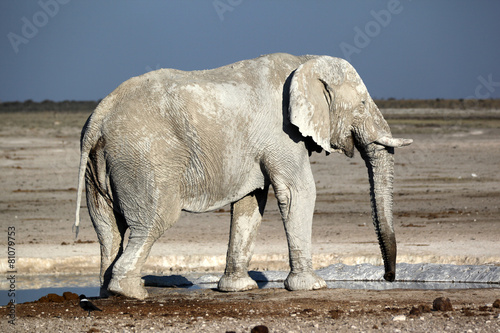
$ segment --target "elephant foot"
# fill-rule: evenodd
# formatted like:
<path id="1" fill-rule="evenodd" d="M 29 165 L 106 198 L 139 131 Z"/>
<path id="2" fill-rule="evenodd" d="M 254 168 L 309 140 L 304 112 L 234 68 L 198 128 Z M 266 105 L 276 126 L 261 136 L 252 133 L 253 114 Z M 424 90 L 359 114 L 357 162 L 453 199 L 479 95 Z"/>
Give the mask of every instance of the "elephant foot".
<path id="1" fill-rule="evenodd" d="M 218 290 L 226 292 L 238 292 L 245 291 L 258 288 L 257 284 L 254 280 L 250 278 L 248 274 L 243 275 L 245 276 L 227 275 L 223 275 L 221 279 L 219 280 L 218 285 Z"/>
<path id="2" fill-rule="evenodd" d="M 141 278 L 127 278 L 117 279 L 113 278 L 109 284 L 108 288 L 108 292 L 112 294 L 121 295 L 128 297 L 137 299 L 142 300 L 148 297 L 148 293 Z"/>
<path id="3" fill-rule="evenodd" d="M 326 283 L 323 279 L 318 276 L 313 272 L 309 272 L 293 273 L 291 272 L 288 276 L 284 282 L 285 288 L 290 291 L 307 290 L 315 290 L 325 288 L 327 287 Z"/>

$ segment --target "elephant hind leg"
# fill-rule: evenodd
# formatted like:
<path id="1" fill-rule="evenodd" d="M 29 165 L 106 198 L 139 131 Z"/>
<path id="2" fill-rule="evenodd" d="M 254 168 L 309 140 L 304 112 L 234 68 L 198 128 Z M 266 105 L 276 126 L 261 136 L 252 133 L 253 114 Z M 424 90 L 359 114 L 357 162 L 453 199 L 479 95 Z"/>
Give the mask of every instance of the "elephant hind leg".
<path id="1" fill-rule="evenodd" d="M 105 297 L 109 296 L 107 289 L 111 279 L 113 266 L 123 251 L 123 245 L 124 237 L 127 227 L 125 220 L 122 215 L 114 210 L 111 202 L 107 200 L 95 189 L 91 183 L 87 183 L 87 203 L 91 219 L 99 240 L 101 257 L 100 278 L 101 287 L 100 290 L 100 296 Z"/>
<path id="2" fill-rule="evenodd" d="M 127 245 L 122 254 L 113 266 L 112 277 L 108 289 L 112 294 L 118 294 L 138 299 L 145 299 L 148 295 L 141 277 L 141 270 L 149 255 L 152 246 L 157 239 L 163 234 L 164 230 L 174 224 L 179 217 L 181 212 L 180 205 L 170 202 L 170 205 L 164 204 L 157 205 L 163 207 L 168 207 L 168 211 L 147 212 L 147 208 L 137 207 L 134 210 L 134 216 L 139 217 L 141 221 L 128 221 L 126 211 L 125 214 L 130 229 L 130 233 Z"/>
<path id="3" fill-rule="evenodd" d="M 226 261 L 226 268 L 224 274 L 218 284 L 218 289 L 222 291 L 243 291 L 257 288 L 257 283 L 248 276 L 248 267 L 253 253 L 254 243 L 261 221 L 267 199 L 268 187 L 264 189 L 256 191 L 248 195 L 237 202 L 233 203 L 231 207 L 231 218 L 230 237 Z"/>

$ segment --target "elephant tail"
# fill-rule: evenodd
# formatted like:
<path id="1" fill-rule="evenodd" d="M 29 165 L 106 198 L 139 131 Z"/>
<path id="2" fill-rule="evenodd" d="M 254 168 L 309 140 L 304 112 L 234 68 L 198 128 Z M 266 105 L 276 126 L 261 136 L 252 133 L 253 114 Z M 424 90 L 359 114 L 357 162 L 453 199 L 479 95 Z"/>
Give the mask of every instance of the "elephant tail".
<path id="1" fill-rule="evenodd" d="M 75 221 L 72 230 L 75 234 L 75 240 L 78 236 L 79 231 L 80 215 L 80 208 L 82 197 L 82 192 L 84 184 L 86 168 L 88 159 L 89 153 L 88 151 L 82 151 L 80 158 L 80 164 L 78 180 L 77 194 L 76 207 Z"/>
<path id="2" fill-rule="evenodd" d="M 80 219 L 80 208 L 82 197 L 82 192 L 85 181 L 85 175 L 89 158 L 90 152 L 102 136 L 101 126 L 104 119 L 110 110 L 113 104 L 114 96 L 110 95 L 102 100 L 88 119 L 82 130 L 80 143 L 81 147 L 80 162 L 78 179 L 77 194 L 76 206 L 75 221 L 72 230 L 75 234 L 75 238 L 78 238 Z"/>

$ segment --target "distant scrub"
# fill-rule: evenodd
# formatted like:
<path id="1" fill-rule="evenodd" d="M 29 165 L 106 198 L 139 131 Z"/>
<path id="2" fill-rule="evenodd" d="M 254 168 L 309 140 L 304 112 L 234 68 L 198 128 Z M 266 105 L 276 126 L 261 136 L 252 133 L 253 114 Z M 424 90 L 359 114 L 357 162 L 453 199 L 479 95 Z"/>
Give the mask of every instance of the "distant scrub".
<path id="1" fill-rule="evenodd" d="M 100 101 L 68 101 L 56 102 L 48 100 L 45 100 L 41 102 L 35 102 L 31 100 L 27 100 L 23 102 L 6 102 L 0 103 L 0 112 L 18 112 L 20 111 L 25 112 L 48 111 L 53 111 L 60 112 L 65 111 L 80 112 L 89 112 L 89 113 L 95 109 L 99 102 Z"/>
<path id="2" fill-rule="evenodd" d="M 422 108 L 447 109 L 500 109 L 500 99 L 409 99 L 398 99 L 390 98 L 388 99 L 375 99 L 376 104 L 382 109 L 398 108 L 403 109 L 418 109 Z M 100 101 L 67 101 L 57 102 L 46 100 L 39 102 L 35 102 L 31 100 L 27 100 L 23 102 L 6 102 L 0 103 L 0 112 L 31 112 L 42 111 L 69 112 L 92 112 Z"/>
<path id="3" fill-rule="evenodd" d="M 439 99 L 441 98 L 433 99 L 402 99 L 400 100 L 392 98 L 387 99 L 376 99 L 375 102 L 380 109 L 398 108 L 421 109 L 421 108 L 444 109 L 500 109 L 500 99 Z"/>

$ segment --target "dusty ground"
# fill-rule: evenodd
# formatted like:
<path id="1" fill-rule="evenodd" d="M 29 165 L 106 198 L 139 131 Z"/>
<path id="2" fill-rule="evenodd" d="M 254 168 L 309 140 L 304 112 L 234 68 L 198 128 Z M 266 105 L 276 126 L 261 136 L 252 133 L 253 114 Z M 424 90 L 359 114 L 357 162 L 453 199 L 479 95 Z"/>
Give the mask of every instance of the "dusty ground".
<path id="1" fill-rule="evenodd" d="M 281 289 L 260 290 L 231 294 L 208 290 L 193 292 L 170 290 L 152 296 L 145 301 L 117 298 L 100 299 L 93 301 L 103 312 L 93 312 L 90 318 L 78 305 L 78 301 L 70 300 L 57 303 L 26 303 L 16 306 L 16 327 L 18 331 L 55 332 L 81 331 L 86 332 L 129 332 L 160 331 L 175 332 L 184 330 L 190 332 L 249 332 L 254 326 L 265 325 L 272 332 L 400 332 L 404 331 L 423 332 L 498 332 L 500 328 L 499 309 L 494 297 L 499 297 L 499 293 L 486 290 L 414 291 L 376 291 L 335 289 L 306 292 L 291 292 Z M 433 309 L 433 300 L 440 297 L 448 297 L 453 308 L 449 311 L 437 311 Z M 3 318 L 0 327 L 5 333 L 10 326 L 4 318 L 6 310 L 0 309 Z"/>
<path id="2" fill-rule="evenodd" d="M 500 296 L 500 289 L 431 291 L 411 290 L 374 291 L 360 290 L 324 290 L 312 292 L 289 293 L 281 289 L 268 289 L 235 294 L 225 294 L 210 290 L 187 292 L 180 289 L 150 288 L 151 298 L 144 302 L 115 298 L 94 301 L 105 310 L 88 319 L 74 300 L 57 303 L 27 303 L 16 307 L 16 329 L 31 331 L 137 331 L 150 330 L 225 331 L 247 332 L 260 323 L 275 331 L 429 331 L 498 332 L 500 328 L 499 309 L 491 306 Z M 414 138 L 413 146 L 397 150 L 394 201 L 395 226 L 398 243 L 398 263 L 500 264 L 500 174 L 500 111 L 454 110 L 383 110 L 395 135 Z M 85 206 L 82 210 L 81 236 L 75 241 L 71 232 L 75 207 L 79 133 L 88 113 L 5 113 L 0 115 L 0 176 L 2 187 L 0 194 L 0 224 L 5 236 L 0 238 L 0 272 L 7 273 L 7 227 L 16 227 L 16 268 L 19 274 L 59 273 L 98 273 L 99 248 Z M 366 170 L 359 155 L 352 159 L 339 155 L 326 156 L 317 154 L 311 157 L 318 193 L 313 232 L 313 248 L 315 269 L 337 262 L 380 264 L 380 254 L 371 222 Z M 155 244 L 144 273 L 162 275 L 194 271 L 223 271 L 229 225 L 229 207 L 218 211 L 205 214 L 187 214 Z M 286 241 L 275 201 L 271 195 L 258 239 L 252 269 L 287 269 Z M 433 299 L 441 296 L 449 297 L 454 308 L 451 312 L 432 311 L 410 316 L 410 310 L 421 305 L 432 306 Z M 0 327 L 8 330 L 7 308 L 2 308 Z M 9 288 L 3 280 L 0 284 L 2 291 Z M 16 286 L 19 290 L 41 286 Z"/>

